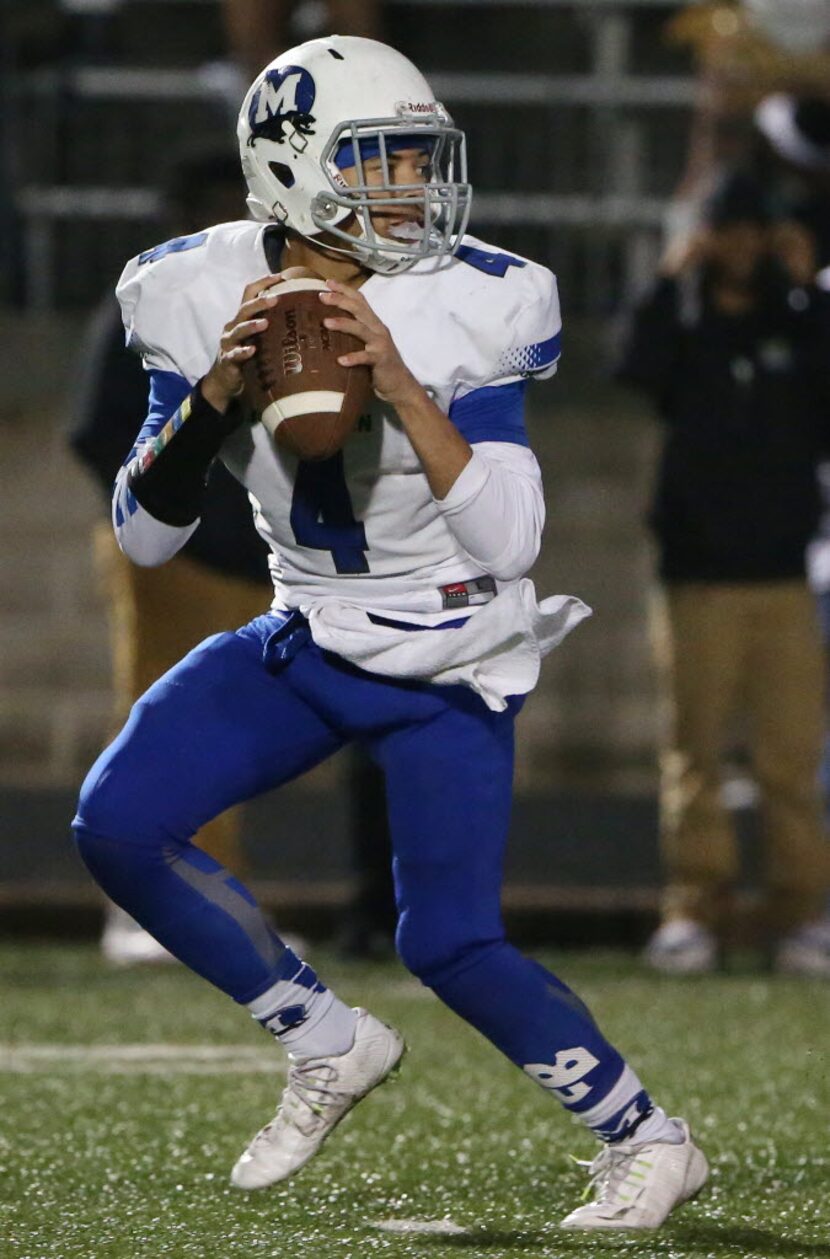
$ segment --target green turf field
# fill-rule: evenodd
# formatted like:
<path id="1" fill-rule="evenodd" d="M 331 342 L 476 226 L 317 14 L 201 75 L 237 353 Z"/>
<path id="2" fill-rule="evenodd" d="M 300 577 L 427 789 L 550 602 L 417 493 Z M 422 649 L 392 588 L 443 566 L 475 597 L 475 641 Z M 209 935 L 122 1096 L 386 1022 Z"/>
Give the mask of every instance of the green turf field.
<path id="1" fill-rule="evenodd" d="M 570 955 L 546 959 L 588 999 L 596 1014 L 665 1107 L 690 1118 L 714 1166 L 710 1187 L 658 1234 L 598 1237 L 559 1232 L 556 1221 L 579 1201 L 585 1175 L 567 1156 L 590 1157 L 594 1143 L 549 1099 L 396 966 L 348 967 L 312 950 L 310 958 L 348 1001 L 365 1004 L 403 1029 L 411 1048 L 399 1080 L 381 1089 L 349 1116 L 319 1158 L 286 1187 L 248 1196 L 228 1186 L 228 1169 L 249 1138 L 268 1116 L 282 1083 L 278 1052 L 246 1014 L 181 969 L 118 973 L 103 966 L 92 947 L 2 946 L 0 950 L 0 1256 L 4 1259 L 131 1259 L 167 1256 L 320 1259 L 576 1256 L 612 1253 L 698 1259 L 830 1256 L 830 1082 L 828 1078 L 829 992 L 824 985 L 737 973 L 709 980 L 653 980 L 627 957 Z M 450 1221 L 461 1231 L 395 1234 L 378 1227 L 386 1221 Z"/>

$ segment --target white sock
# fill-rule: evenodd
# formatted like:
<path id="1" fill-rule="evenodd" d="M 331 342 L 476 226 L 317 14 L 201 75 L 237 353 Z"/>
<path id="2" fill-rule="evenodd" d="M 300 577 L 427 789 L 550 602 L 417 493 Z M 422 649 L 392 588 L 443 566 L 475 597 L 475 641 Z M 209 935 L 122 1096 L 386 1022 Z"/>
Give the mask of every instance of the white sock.
<path id="1" fill-rule="evenodd" d="M 637 1126 L 629 1141 L 634 1145 L 656 1142 L 672 1144 L 681 1144 L 684 1139 L 683 1131 L 673 1120 L 669 1118 L 661 1107 L 655 1106 L 652 1112 Z"/>
<path id="2" fill-rule="evenodd" d="M 357 1016 L 356 1011 L 346 1005 L 314 978 L 312 987 L 302 981 L 314 973 L 302 963 L 292 979 L 280 980 L 247 1006 L 253 1016 L 284 1045 L 292 1057 L 307 1058 L 338 1056 L 348 1051 L 353 1045 Z"/>

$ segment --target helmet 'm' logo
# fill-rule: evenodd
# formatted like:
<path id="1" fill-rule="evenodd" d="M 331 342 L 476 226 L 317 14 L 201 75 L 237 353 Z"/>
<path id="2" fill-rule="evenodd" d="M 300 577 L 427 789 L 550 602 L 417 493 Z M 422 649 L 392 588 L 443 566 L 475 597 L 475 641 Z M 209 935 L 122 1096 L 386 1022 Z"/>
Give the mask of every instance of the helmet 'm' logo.
<path id="1" fill-rule="evenodd" d="M 314 134 L 315 119 L 311 113 L 316 93 L 313 77 L 302 67 L 289 66 L 269 71 L 251 99 L 248 114 L 250 133 L 248 145 L 261 138 L 281 143 L 286 139 L 299 148 L 305 147 L 304 137 Z"/>

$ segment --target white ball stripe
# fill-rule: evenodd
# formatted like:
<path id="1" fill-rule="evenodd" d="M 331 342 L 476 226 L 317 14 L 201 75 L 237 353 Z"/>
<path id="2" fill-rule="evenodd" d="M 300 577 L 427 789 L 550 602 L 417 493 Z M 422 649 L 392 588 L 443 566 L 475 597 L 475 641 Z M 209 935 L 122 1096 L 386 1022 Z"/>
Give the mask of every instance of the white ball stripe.
<path id="1" fill-rule="evenodd" d="M 289 396 L 271 403 L 262 414 L 261 419 L 267 430 L 273 435 L 281 423 L 295 416 L 322 413 L 338 413 L 343 405 L 344 394 L 340 391 L 324 390 L 311 390 Z"/>

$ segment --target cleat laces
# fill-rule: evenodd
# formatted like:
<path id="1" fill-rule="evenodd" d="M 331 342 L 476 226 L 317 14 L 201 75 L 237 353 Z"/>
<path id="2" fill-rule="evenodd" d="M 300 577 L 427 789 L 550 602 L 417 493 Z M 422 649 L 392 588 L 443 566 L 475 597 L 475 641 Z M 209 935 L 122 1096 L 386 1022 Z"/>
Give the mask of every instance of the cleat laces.
<path id="1" fill-rule="evenodd" d="M 582 1195 L 585 1201 L 591 1200 L 597 1206 L 603 1205 L 614 1208 L 628 1208 L 641 1193 L 646 1177 L 646 1172 L 652 1165 L 648 1159 L 638 1155 L 636 1151 L 616 1150 L 608 1145 L 592 1160 L 573 1160 L 580 1166 L 588 1169 L 590 1180 Z"/>
<path id="2" fill-rule="evenodd" d="M 332 1087 L 337 1081 L 338 1073 L 335 1067 L 327 1063 L 312 1063 L 293 1064 L 289 1069 L 287 1086 L 282 1095 L 279 1118 L 295 1127 L 305 1136 L 311 1136 L 319 1127 L 329 1107 L 335 1108 L 344 1101 L 343 1096 Z"/>

